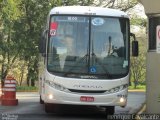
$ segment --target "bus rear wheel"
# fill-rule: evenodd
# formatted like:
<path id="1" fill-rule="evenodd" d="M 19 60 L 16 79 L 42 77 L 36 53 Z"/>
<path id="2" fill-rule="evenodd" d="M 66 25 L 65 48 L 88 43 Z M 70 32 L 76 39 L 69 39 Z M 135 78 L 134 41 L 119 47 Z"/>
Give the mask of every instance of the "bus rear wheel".
<path id="1" fill-rule="evenodd" d="M 105 111 L 107 115 L 113 115 L 115 112 L 115 106 L 107 106 L 106 108 L 105 106 Z"/>

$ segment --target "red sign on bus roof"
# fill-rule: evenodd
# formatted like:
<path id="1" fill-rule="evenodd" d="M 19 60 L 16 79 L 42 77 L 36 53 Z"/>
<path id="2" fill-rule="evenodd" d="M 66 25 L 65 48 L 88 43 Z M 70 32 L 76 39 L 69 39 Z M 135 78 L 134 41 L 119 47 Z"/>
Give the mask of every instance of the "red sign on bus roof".
<path id="1" fill-rule="evenodd" d="M 58 24 L 57 22 L 52 22 L 50 25 L 50 30 L 54 30 L 52 29 L 57 30 Z"/>
<path id="2" fill-rule="evenodd" d="M 50 27 L 50 34 L 51 36 L 55 36 L 56 34 L 57 29 L 58 27 L 58 23 L 56 22 L 51 22 Z"/>

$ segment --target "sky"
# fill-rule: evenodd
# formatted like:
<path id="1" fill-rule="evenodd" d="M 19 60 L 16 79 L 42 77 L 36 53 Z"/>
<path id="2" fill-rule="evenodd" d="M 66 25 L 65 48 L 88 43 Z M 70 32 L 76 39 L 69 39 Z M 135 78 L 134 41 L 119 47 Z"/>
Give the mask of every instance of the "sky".
<path id="1" fill-rule="evenodd" d="M 139 2 L 139 4 L 134 7 L 134 8 L 129 10 L 128 14 L 130 17 L 137 16 L 138 17 L 147 19 L 147 15 L 146 17 L 145 12 L 143 5 L 142 6 Z M 135 33 L 139 33 L 139 31 L 143 32 L 141 31 L 145 32 L 146 29 L 144 27 L 143 29 L 140 27 L 135 25 L 131 25 L 131 32 Z"/>
<path id="2" fill-rule="evenodd" d="M 133 8 L 128 11 L 128 13 L 130 16 L 135 15 L 139 17 L 146 18 L 148 17 L 145 15 L 145 11 L 143 5 L 140 4 L 140 3 L 138 4 Z"/>

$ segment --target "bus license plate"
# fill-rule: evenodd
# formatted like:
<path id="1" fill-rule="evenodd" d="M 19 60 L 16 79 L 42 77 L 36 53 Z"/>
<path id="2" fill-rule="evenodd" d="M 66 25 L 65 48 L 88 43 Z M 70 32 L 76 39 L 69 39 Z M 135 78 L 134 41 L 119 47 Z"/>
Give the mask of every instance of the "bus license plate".
<path id="1" fill-rule="evenodd" d="M 80 99 L 80 101 L 87 102 L 94 102 L 94 97 L 85 96 L 81 96 Z"/>

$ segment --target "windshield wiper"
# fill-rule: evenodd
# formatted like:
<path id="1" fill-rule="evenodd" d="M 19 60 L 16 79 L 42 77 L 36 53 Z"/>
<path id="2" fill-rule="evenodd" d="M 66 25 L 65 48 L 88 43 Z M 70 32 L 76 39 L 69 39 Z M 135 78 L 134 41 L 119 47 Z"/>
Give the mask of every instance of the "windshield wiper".
<path id="1" fill-rule="evenodd" d="M 92 57 L 92 66 L 93 64 L 93 58 L 95 58 L 95 60 L 98 64 L 99 63 L 100 66 L 102 67 L 106 74 L 104 75 L 106 75 L 110 78 L 112 78 L 112 76 L 104 66 L 99 60 L 94 52 L 94 42 L 92 38 L 92 55 L 91 53 Z M 110 36 L 109 39 L 111 39 Z"/>
<path id="2" fill-rule="evenodd" d="M 92 52 L 92 58 L 95 58 L 95 61 L 102 67 L 105 72 L 105 76 L 106 75 L 110 78 L 112 78 L 112 76 L 104 66 L 99 60 L 94 52 L 93 54 Z"/>

